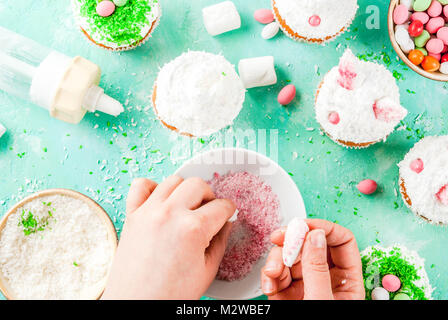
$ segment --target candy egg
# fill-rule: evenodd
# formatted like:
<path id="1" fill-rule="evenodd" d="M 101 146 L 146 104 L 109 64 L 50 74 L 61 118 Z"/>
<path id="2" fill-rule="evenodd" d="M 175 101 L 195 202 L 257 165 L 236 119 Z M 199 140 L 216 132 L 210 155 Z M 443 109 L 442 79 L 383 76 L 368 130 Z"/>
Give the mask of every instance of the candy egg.
<path id="1" fill-rule="evenodd" d="M 448 76 L 448 62 L 443 62 L 440 67 L 439 71 L 444 74 L 447 74 Z"/>
<path id="2" fill-rule="evenodd" d="M 415 0 L 413 5 L 414 11 L 426 11 L 430 6 L 432 2 L 432 0 Z"/>
<path id="3" fill-rule="evenodd" d="M 444 47 L 444 45 L 443 41 L 437 38 L 435 38 L 429 40 L 426 45 L 426 49 L 427 49 L 429 53 L 439 54 L 443 51 Z"/>
<path id="4" fill-rule="evenodd" d="M 128 0 L 113 0 L 114 4 L 119 7 L 126 5 L 126 4 Z"/>
<path id="5" fill-rule="evenodd" d="M 263 29 L 261 35 L 263 39 L 270 39 L 274 37 L 279 31 L 280 26 L 279 25 L 277 22 L 273 22 L 271 23 L 266 25 Z"/>
<path id="6" fill-rule="evenodd" d="M 417 173 L 419 173 L 423 171 L 424 167 L 423 161 L 419 158 L 412 161 L 410 165 L 411 170 Z"/>
<path id="7" fill-rule="evenodd" d="M 393 20 L 395 24 L 402 24 L 407 21 L 409 17 L 409 13 L 408 9 L 405 5 L 401 4 L 394 9 L 393 14 Z"/>
<path id="8" fill-rule="evenodd" d="M 268 9 L 259 9 L 255 11 L 254 16 L 255 20 L 261 23 L 266 24 L 270 23 L 274 21 L 274 16 L 272 10 Z"/>
<path id="9" fill-rule="evenodd" d="M 448 20 L 448 5 L 445 5 L 443 9 L 443 13 L 444 15 Z"/>
<path id="10" fill-rule="evenodd" d="M 422 52 L 425 56 L 429 54 L 428 53 L 426 49 L 424 48 L 418 48 L 417 46 L 416 50 L 418 50 Z"/>
<path id="11" fill-rule="evenodd" d="M 416 47 L 421 47 L 421 48 L 425 47 L 426 43 L 428 42 L 431 37 L 428 31 L 426 30 L 424 30 L 421 35 L 415 38 L 414 40 Z"/>
<path id="12" fill-rule="evenodd" d="M 387 274 L 389 275 L 384 276 L 382 280 L 382 284 L 384 288 L 385 289 L 390 292 L 395 292 L 399 290 L 401 286 L 401 282 L 399 278 L 396 276 L 391 274 Z"/>
<path id="13" fill-rule="evenodd" d="M 440 62 L 441 58 L 441 54 L 439 53 L 435 54 L 437 53 L 428 53 L 428 55 L 434 58 L 439 62 Z"/>
<path id="14" fill-rule="evenodd" d="M 442 56 L 441 59 L 441 63 L 443 63 L 448 62 L 448 54 L 446 54 Z"/>
<path id="15" fill-rule="evenodd" d="M 440 66 L 440 65 L 439 61 L 435 58 L 429 55 L 425 57 L 421 65 L 425 71 L 432 72 L 439 70 Z"/>
<path id="16" fill-rule="evenodd" d="M 420 21 L 424 24 L 426 24 L 429 20 L 430 18 L 428 14 L 424 12 L 414 12 L 411 16 L 411 20 L 414 21 Z"/>
<path id="17" fill-rule="evenodd" d="M 444 185 L 439 191 L 436 195 L 436 198 L 444 205 L 448 205 L 448 185 Z"/>
<path id="18" fill-rule="evenodd" d="M 288 85 L 283 88 L 278 95 L 278 102 L 282 105 L 287 105 L 291 103 L 294 99 L 296 95 L 296 90 L 295 86 L 291 84 L 292 85 Z"/>
<path id="19" fill-rule="evenodd" d="M 404 53 L 408 54 L 411 51 L 415 49 L 415 45 L 413 40 L 410 37 L 407 42 L 403 45 L 400 45 L 400 47 Z"/>
<path id="20" fill-rule="evenodd" d="M 410 36 L 415 37 L 419 36 L 423 31 L 424 30 L 424 26 L 422 22 L 419 20 L 414 20 L 409 26 L 408 33 L 409 31 Z"/>
<path id="21" fill-rule="evenodd" d="M 441 16 L 442 10 L 443 8 L 441 3 L 438 1 L 433 1 L 427 11 L 428 15 L 432 17 L 438 17 L 440 14 Z"/>
<path id="22" fill-rule="evenodd" d="M 394 300 L 411 300 L 409 296 L 407 294 L 403 293 L 399 293 L 395 295 L 393 299 Z"/>
<path id="23" fill-rule="evenodd" d="M 340 122 L 340 118 L 338 113 L 336 112 L 331 112 L 328 117 L 329 122 L 332 124 L 336 125 Z"/>
<path id="24" fill-rule="evenodd" d="M 445 45 L 448 45 L 448 27 L 441 27 L 437 32 L 437 38 L 441 40 L 442 40 Z"/>
<path id="25" fill-rule="evenodd" d="M 368 179 L 362 181 L 357 185 L 357 189 L 362 193 L 366 195 L 369 195 L 374 193 L 377 189 L 377 183 L 373 180 Z"/>
<path id="26" fill-rule="evenodd" d="M 400 4 L 404 5 L 406 6 L 408 10 L 412 10 L 413 8 L 413 4 L 414 0 L 400 0 Z"/>
<path id="27" fill-rule="evenodd" d="M 371 293 L 372 300 L 388 300 L 390 299 L 388 291 L 381 287 L 378 287 L 374 289 L 373 290 Z"/>
<path id="28" fill-rule="evenodd" d="M 112 1 L 106 0 L 105 0 L 98 3 L 96 9 L 97 14 L 103 17 L 107 17 L 111 15 L 112 15 L 115 10 L 115 5 Z"/>
<path id="29" fill-rule="evenodd" d="M 422 51 L 416 49 L 409 51 L 408 57 L 411 62 L 416 65 L 420 65 L 423 60 L 425 56 Z"/>
<path id="30" fill-rule="evenodd" d="M 437 32 L 438 30 L 444 26 L 445 22 L 444 18 L 440 17 L 434 17 L 436 18 L 431 18 L 426 25 L 426 29 L 429 33 L 433 34 Z"/>
<path id="31" fill-rule="evenodd" d="M 314 15 L 309 18 L 309 23 L 310 25 L 315 27 L 319 26 L 321 22 L 321 18 L 318 15 Z"/>

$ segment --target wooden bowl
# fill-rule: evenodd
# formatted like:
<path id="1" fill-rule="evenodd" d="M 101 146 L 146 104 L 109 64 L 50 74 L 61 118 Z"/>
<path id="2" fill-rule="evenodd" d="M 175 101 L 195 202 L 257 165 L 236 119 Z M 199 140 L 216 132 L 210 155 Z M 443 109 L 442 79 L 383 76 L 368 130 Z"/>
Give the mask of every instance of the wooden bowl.
<path id="1" fill-rule="evenodd" d="M 393 47 L 396 52 L 403 62 L 410 68 L 419 74 L 429 79 L 439 81 L 448 82 L 448 75 L 443 74 L 440 72 L 430 72 L 426 71 L 422 68 L 413 64 L 408 58 L 406 54 L 402 51 L 399 45 L 395 39 L 395 24 L 393 21 L 393 12 L 395 8 L 399 3 L 399 0 L 391 0 L 390 3 L 388 15 L 388 24 L 389 36 Z"/>
<path id="2" fill-rule="evenodd" d="M 118 242 L 118 240 L 115 228 L 110 218 L 104 209 L 92 199 L 78 192 L 67 189 L 49 189 L 35 193 L 27 197 L 13 206 L 3 217 L 0 222 L 0 235 L 3 230 L 10 215 L 14 213 L 18 209 L 27 203 L 37 198 L 55 195 L 62 195 L 83 201 L 85 203 L 97 214 L 106 227 L 108 234 L 108 238 L 115 252 Z M 3 274 L 0 271 L 0 291 L 7 299 L 12 300 L 18 299 L 11 294 L 12 290 L 8 286 L 7 282 L 4 278 Z M 103 283 L 92 291 L 92 297 L 82 297 L 86 300 L 95 300 L 100 298 L 105 288 L 107 278 Z"/>

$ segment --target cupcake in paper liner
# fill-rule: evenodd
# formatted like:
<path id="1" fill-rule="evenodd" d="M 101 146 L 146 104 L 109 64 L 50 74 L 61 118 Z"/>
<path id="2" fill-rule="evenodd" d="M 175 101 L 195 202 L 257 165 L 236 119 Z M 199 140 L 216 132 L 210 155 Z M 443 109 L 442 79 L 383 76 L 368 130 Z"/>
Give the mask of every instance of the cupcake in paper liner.
<path id="1" fill-rule="evenodd" d="M 246 91 L 243 83 L 236 72 L 234 66 L 222 56 L 204 52 L 190 51 L 185 53 L 163 66 L 158 75 L 153 88 L 152 101 L 155 113 L 161 122 L 169 129 L 190 137 L 203 137 L 208 136 L 232 124 L 242 109 Z"/>
<path id="2" fill-rule="evenodd" d="M 362 61 L 355 57 L 351 50 L 347 49 L 341 58 L 339 65 L 333 68 L 326 74 L 319 87 L 316 94 L 315 104 L 316 118 L 323 130 L 333 141 L 347 148 L 365 148 L 381 141 L 385 141 L 395 128 L 407 115 L 407 110 L 400 105 L 400 96 L 398 87 L 392 73 L 383 66 L 377 63 Z"/>
<path id="3" fill-rule="evenodd" d="M 425 267 L 425 261 L 419 256 L 417 252 L 410 250 L 400 244 L 385 248 L 380 246 L 372 246 L 367 248 L 361 252 L 362 266 L 364 282 L 366 293 L 366 300 L 431 300 L 433 289 L 430 283 Z M 392 276 L 399 279 L 398 285 L 392 291 L 385 281 Z M 380 288 L 385 296 L 380 299 L 373 294 L 374 290 Z"/>
<path id="4" fill-rule="evenodd" d="M 112 51 L 125 51 L 133 49 L 145 43 L 149 38 L 157 26 L 161 16 L 161 8 L 159 4 L 159 0 L 129 0 L 125 1 L 121 0 L 121 6 L 115 6 L 114 12 L 110 15 L 106 17 L 100 16 L 97 12 L 97 4 L 103 0 L 72 0 L 72 8 L 77 22 L 83 33 L 90 42 L 104 49 Z"/>
<path id="5" fill-rule="evenodd" d="M 411 149 L 399 164 L 399 179 L 400 191 L 405 203 L 414 213 L 423 218 L 430 223 L 448 225 L 448 136 L 433 136 L 423 138 Z"/>
<path id="6" fill-rule="evenodd" d="M 331 41 L 347 30 L 355 17 L 358 7 L 357 0 L 272 0 L 272 6 L 275 18 L 279 24 L 283 32 L 289 37 L 295 40 L 321 44 Z"/>

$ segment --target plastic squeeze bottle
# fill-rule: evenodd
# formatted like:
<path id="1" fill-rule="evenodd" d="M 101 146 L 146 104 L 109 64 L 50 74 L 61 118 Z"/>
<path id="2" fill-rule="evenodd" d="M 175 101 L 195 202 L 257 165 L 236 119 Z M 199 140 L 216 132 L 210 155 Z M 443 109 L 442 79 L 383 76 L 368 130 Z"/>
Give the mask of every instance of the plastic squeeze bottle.
<path id="1" fill-rule="evenodd" d="M 39 106 L 47 109 L 52 117 L 74 124 L 79 123 L 87 112 L 101 111 L 110 115 L 117 116 L 124 111 L 123 106 L 119 102 L 105 94 L 103 89 L 98 86 L 100 81 L 101 73 L 99 66 L 79 56 L 72 58 L 43 46 L 30 39 L 24 37 L 0 26 L 0 89 L 30 101 Z"/>

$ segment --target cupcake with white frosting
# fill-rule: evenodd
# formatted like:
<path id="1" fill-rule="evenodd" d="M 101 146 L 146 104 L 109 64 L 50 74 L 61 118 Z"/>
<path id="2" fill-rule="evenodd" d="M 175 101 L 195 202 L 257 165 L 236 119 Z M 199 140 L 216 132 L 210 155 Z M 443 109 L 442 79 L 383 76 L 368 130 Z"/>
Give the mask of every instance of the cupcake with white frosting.
<path id="1" fill-rule="evenodd" d="M 332 40 L 347 30 L 351 24 L 356 14 L 358 7 L 357 0 L 345 0 L 341 1 L 335 0 L 272 0 L 272 4 L 274 15 L 281 28 L 285 34 L 295 40 L 321 44 Z"/>
<path id="2" fill-rule="evenodd" d="M 189 51 L 176 58 L 164 66 L 160 71 L 154 85 L 152 100 L 155 113 L 165 126 L 183 135 L 200 137 L 210 135 L 232 124 L 234 120 L 241 111 L 245 97 L 245 90 L 244 85 L 235 70 L 234 66 L 222 56 L 205 52 Z"/>
<path id="3" fill-rule="evenodd" d="M 421 140 L 413 147 L 399 164 L 399 177 L 400 191 L 405 202 L 413 212 L 428 221 L 435 224 L 448 224 L 448 136 L 434 136 L 432 137 L 426 137 Z"/>
<path id="4" fill-rule="evenodd" d="M 407 114 L 407 110 L 400 105 L 400 98 L 399 89 L 391 72 L 381 65 L 376 63 L 363 61 L 354 56 L 351 50 L 347 49 L 341 58 L 339 65 L 330 70 L 325 76 L 318 89 L 315 102 L 316 118 L 327 135 L 338 144 L 351 148 L 364 148 L 381 141 L 385 141 L 387 137 Z"/>

